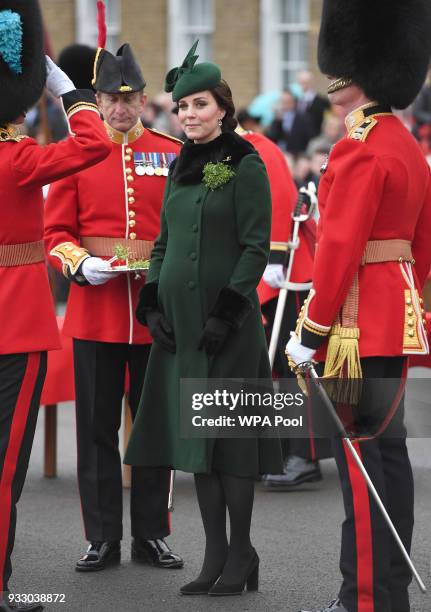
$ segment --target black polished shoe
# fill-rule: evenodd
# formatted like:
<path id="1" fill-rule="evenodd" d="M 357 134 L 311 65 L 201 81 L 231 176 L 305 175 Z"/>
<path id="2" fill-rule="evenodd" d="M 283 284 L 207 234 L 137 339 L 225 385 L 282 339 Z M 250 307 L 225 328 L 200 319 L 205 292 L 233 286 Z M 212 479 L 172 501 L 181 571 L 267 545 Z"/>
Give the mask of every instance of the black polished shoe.
<path id="1" fill-rule="evenodd" d="M 75 567 L 76 571 L 86 572 L 93 571 L 99 571 L 105 569 L 106 567 L 119 564 L 121 559 L 121 550 L 119 541 L 106 541 L 104 542 L 91 542 L 86 553 L 77 563 Z"/>
<path id="2" fill-rule="evenodd" d="M 218 596 L 241 595 L 246 587 L 248 591 L 258 591 L 259 559 L 259 558 L 255 550 L 254 554 L 247 568 L 244 578 L 241 582 L 235 584 L 223 583 L 221 578 L 217 581 L 213 587 L 208 591 L 208 595 L 213 596 Z"/>
<path id="3" fill-rule="evenodd" d="M 162 538 L 151 540 L 147 540 L 140 538 L 134 538 L 132 541 L 131 556 L 133 561 L 150 564 L 156 567 L 168 569 L 178 569 L 183 567 L 184 563 L 182 558 L 177 554 L 173 552 Z"/>
<path id="4" fill-rule="evenodd" d="M 341 601 L 337 598 L 338 599 L 333 600 L 329 606 L 316 612 L 348 612 L 346 608 L 342 605 Z M 311 612 L 313 611 L 307 610 L 301 610 L 298 612 Z"/>
<path id="5" fill-rule="evenodd" d="M 319 464 L 319 462 L 305 459 L 301 457 L 292 455 L 286 460 L 283 472 L 281 475 L 267 475 L 263 485 L 269 488 L 291 488 L 306 483 L 316 482 L 322 480 L 322 476 Z"/>

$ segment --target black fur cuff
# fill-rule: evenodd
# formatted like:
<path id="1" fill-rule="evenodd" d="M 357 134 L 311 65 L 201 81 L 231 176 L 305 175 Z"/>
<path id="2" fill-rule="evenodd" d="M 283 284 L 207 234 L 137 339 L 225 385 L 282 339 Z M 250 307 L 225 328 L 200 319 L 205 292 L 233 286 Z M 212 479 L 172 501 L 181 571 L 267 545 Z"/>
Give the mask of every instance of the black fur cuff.
<path id="1" fill-rule="evenodd" d="M 142 288 L 139 293 L 138 302 L 135 313 L 137 319 L 141 324 L 146 325 L 146 312 L 155 310 L 159 310 L 158 301 L 158 283 L 146 283 Z"/>
<path id="2" fill-rule="evenodd" d="M 252 303 L 248 298 L 237 292 L 225 286 L 220 292 L 214 307 L 210 313 L 210 316 L 218 317 L 231 327 L 237 330 L 242 326 L 247 317 L 254 307 Z"/>

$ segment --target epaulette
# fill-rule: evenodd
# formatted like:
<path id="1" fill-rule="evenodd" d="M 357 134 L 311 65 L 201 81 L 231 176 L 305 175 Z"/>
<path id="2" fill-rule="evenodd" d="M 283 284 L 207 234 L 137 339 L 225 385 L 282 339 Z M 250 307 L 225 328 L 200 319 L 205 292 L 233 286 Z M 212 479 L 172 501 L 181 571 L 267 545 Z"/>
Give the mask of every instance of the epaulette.
<path id="1" fill-rule="evenodd" d="M 10 141 L 19 142 L 25 138 L 28 138 L 28 135 L 20 134 L 18 128 L 10 124 L 4 127 L 0 127 L 0 142 L 8 142 Z"/>
<path id="2" fill-rule="evenodd" d="M 183 145 L 184 144 L 182 140 L 170 135 L 170 134 L 165 133 L 153 128 L 147 128 L 150 132 L 154 133 L 157 135 L 164 137 L 181 145 Z"/>
<path id="3" fill-rule="evenodd" d="M 354 128 L 349 132 L 348 137 L 349 138 L 363 142 L 365 142 L 368 136 L 371 131 L 378 123 L 377 119 L 373 117 L 369 117 L 364 120 L 364 122 L 358 126 Z"/>

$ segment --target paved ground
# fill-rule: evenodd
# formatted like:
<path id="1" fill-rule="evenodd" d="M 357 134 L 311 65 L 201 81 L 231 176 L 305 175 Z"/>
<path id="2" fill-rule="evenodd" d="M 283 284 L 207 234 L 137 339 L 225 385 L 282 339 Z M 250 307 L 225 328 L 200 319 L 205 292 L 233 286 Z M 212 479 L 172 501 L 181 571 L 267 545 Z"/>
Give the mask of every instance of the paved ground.
<path id="1" fill-rule="evenodd" d="M 42 477 L 43 414 L 41 412 L 29 474 L 19 509 L 17 537 L 14 558 L 14 578 L 12 586 L 24 592 L 41 593 L 65 593 L 65 603 L 49 604 L 45 609 L 66 612 L 141 612 L 216 612 L 223 611 L 296 612 L 304 603 L 311 607 L 329 602 L 339 586 L 338 562 L 339 528 L 343 513 L 335 465 L 329 460 L 323 462 L 324 481 L 291 493 L 269 493 L 258 484 L 254 511 L 253 532 L 254 544 L 261 558 L 260 591 L 256 594 L 245 594 L 240 597 L 213 599 L 206 597 L 186 598 L 179 595 L 179 587 L 195 577 L 199 571 L 203 548 L 203 535 L 191 477 L 183 473 L 178 474 L 175 496 L 175 510 L 172 515 L 173 535 L 169 538 L 171 546 L 184 557 L 186 564 L 183 570 L 160 570 L 130 563 L 130 524 L 127 514 L 130 496 L 125 491 L 125 538 L 123 542 L 123 562 L 119 568 L 91 575 L 79 574 L 74 571 L 74 564 L 85 548 L 75 476 L 75 439 L 73 406 L 65 404 L 59 411 L 59 478 L 48 480 Z M 431 589 L 431 470 L 430 439 L 416 439 L 409 442 L 416 483 L 416 520 L 413 557 L 419 571 Z M 431 598 L 420 594 L 416 586 L 411 586 L 412 612 L 431 612 Z"/>

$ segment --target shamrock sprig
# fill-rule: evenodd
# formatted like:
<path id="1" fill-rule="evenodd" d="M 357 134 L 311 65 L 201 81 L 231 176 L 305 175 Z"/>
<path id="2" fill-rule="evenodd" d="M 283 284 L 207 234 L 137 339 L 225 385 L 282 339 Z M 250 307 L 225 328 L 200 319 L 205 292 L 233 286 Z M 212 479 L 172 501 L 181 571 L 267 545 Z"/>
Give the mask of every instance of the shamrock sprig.
<path id="1" fill-rule="evenodd" d="M 130 257 L 130 248 L 121 244 L 116 244 L 113 250 L 114 254 L 118 260 L 123 260 L 127 262 Z"/>
<path id="2" fill-rule="evenodd" d="M 224 162 L 230 162 L 231 157 L 230 156 L 219 162 L 208 162 L 203 169 L 203 182 L 211 191 L 222 187 L 227 183 L 235 176 L 235 172 L 229 164 Z"/>

